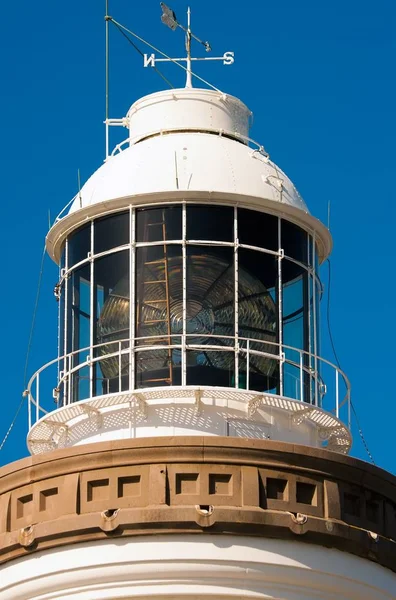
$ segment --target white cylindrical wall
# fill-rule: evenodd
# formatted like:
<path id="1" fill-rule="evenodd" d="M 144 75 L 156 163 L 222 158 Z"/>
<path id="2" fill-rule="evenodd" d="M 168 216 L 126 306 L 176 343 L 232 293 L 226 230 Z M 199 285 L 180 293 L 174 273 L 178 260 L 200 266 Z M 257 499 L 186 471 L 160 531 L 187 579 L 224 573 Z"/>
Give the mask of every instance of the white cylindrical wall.
<path id="1" fill-rule="evenodd" d="M 90 600 L 115 600 L 121 598 L 218 598 L 246 598 L 288 600 L 390 600 L 395 598 L 396 574 L 372 562 L 335 550 L 299 542 L 219 535 L 164 535 L 164 536 L 118 539 L 68 546 L 47 552 L 40 552 L 6 564 L 0 568 L 0 596 L 2 600 Z"/>
<path id="2" fill-rule="evenodd" d="M 220 132 L 236 138 L 248 136 L 250 111 L 241 101 L 234 97 L 213 90 L 189 88 L 167 90 L 149 95 L 140 99 L 132 105 L 128 113 L 131 145 L 138 141 L 161 132 L 184 130 L 194 130 Z"/>

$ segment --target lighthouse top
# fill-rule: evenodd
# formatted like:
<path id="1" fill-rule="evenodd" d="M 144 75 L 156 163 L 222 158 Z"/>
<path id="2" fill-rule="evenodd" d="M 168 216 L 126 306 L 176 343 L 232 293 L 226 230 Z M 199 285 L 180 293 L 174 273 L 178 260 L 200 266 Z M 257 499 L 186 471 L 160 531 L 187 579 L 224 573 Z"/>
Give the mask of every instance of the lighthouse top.
<path id="1" fill-rule="evenodd" d="M 213 90 L 194 88 L 183 88 L 163 91 L 148 95 L 136 101 L 123 119 L 118 119 L 116 123 L 128 129 L 129 134 L 125 141 L 118 145 L 102 166 L 91 176 L 73 200 L 67 214 L 61 214 L 49 233 L 47 240 L 47 249 L 54 259 L 58 261 L 66 233 L 83 223 L 86 219 L 128 206 L 168 201 L 177 197 L 205 202 L 236 202 L 277 214 L 283 214 L 305 229 L 316 232 L 320 262 L 331 252 L 331 237 L 326 227 L 319 221 L 311 216 L 305 203 L 290 179 L 270 158 L 264 147 L 250 138 L 249 127 L 252 114 L 245 104 L 233 96 Z"/>
<path id="2" fill-rule="evenodd" d="M 249 121 L 252 114 L 243 102 L 232 96 L 206 89 L 184 88 L 151 94 L 140 99 L 132 105 L 122 123 L 129 131 L 129 136 L 122 145 L 117 146 L 105 164 L 95 172 L 77 196 L 71 207 L 70 212 L 111 199 L 158 191 L 199 190 L 219 191 L 264 197 L 293 206 L 307 213 L 308 209 L 292 183 L 282 171 L 269 158 L 263 147 L 249 139 Z M 229 170 L 234 174 L 232 178 L 228 177 Z"/>

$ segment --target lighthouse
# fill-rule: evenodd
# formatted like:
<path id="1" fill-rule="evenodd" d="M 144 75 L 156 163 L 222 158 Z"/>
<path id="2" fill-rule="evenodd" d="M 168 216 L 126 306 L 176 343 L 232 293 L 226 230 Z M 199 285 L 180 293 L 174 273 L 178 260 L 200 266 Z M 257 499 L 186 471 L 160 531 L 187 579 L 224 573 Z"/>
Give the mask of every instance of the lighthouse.
<path id="1" fill-rule="evenodd" d="M 333 249 L 329 229 L 312 215 L 294 185 L 251 133 L 252 114 L 243 101 L 215 88 L 192 87 L 191 27 L 189 17 L 187 27 L 186 87 L 155 92 L 134 101 L 122 119 L 105 122 L 126 127 L 126 142 L 117 145 L 56 220 L 46 237 L 47 252 L 60 268 L 55 292 L 59 305 L 59 356 L 33 374 L 27 389 L 29 429 L 27 443 L 31 457 L 0 469 L 0 590 L 2 600 L 157 598 L 269 598 L 287 600 L 346 598 L 389 600 L 396 595 L 396 478 L 380 469 L 348 456 L 351 445 L 350 420 L 350 385 L 346 374 L 320 353 L 320 266 Z M 164 22 L 173 28 L 179 25 L 173 11 L 163 6 Z M 159 58 L 147 54 L 144 65 L 151 69 Z M 223 61 L 233 62 L 233 53 L 225 53 Z"/>

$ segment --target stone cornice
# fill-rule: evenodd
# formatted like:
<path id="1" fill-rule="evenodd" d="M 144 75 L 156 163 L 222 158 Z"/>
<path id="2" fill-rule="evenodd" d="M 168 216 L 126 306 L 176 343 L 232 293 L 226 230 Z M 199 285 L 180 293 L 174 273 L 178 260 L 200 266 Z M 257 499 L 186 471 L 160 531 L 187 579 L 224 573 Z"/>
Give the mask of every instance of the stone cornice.
<path id="1" fill-rule="evenodd" d="M 177 533 L 207 533 L 258 536 L 298 540 L 340 549 L 369 559 L 396 571 L 396 478 L 383 470 L 353 458 L 303 446 L 268 441 L 199 436 L 105 442 L 56 451 L 16 462 L 0 469 L 0 563 L 34 552 L 73 543 L 115 537 Z"/>

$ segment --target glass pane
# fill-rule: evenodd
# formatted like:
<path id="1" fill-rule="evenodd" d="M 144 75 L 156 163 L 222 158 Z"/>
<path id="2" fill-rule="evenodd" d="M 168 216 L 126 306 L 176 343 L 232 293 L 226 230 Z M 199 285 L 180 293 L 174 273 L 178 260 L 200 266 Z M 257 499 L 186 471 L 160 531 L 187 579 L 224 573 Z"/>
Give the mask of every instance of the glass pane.
<path id="1" fill-rule="evenodd" d="M 148 339 L 138 339 L 138 345 L 160 343 L 172 344 L 172 334 L 180 334 L 183 330 L 183 296 L 182 273 L 182 245 L 167 245 L 137 248 L 136 279 L 136 338 L 156 338 L 156 340 Z"/>
<path id="2" fill-rule="evenodd" d="M 239 243 L 264 248 L 275 251 L 279 251 L 278 230 L 278 218 L 272 215 L 247 209 L 238 209 L 238 233 Z"/>
<path id="3" fill-rule="evenodd" d="M 284 344 L 300 349 L 308 349 L 308 346 L 305 334 L 305 320 L 306 316 L 304 313 L 304 292 L 305 270 L 300 267 L 300 272 L 292 281 L 286 281 L 283 285 L 283 300 L 282 304 L 283 314 L 283 338 Z M 289 261 L 283 260 L 282 267 Z"/>
<path id="4" fill-rule="evenodd" d="M 68 268 L 72 267 L 75 264 L 87 258 L 88 254 L 90 250 L 91 242 L 91 223 L 84 226 L 71 235 L 68 241 Z"/>
<path id="5" fill-rule="evenodd" d="M 199 333 L 216 336 L 234 336 L 235 327 L 234 310 L 235 295 L 234 290 L 234 253 L 233 248 L 221 247 L 193 246 L 189 245 L 187 249 L 187 334 L 194 334 Z"/>
<path id="6" fill-rule="evenodd" d="M 117 392 L 123 389 L 128 389 L 129 381 L 129 352 L 122 352 L 129 348 L 130 331 L 129 326 L 129 308 L 130 302 L 129 279 L 129 251 L 125 250 L 97 259 L 94 265 L 94 291 L 95 313 L 94 344 L 100 344 L 96 351 L 95 356 L 100 357 L 110 354 L 115 355 L 100 361 L 96 369 L 95 378 L 98 394 Z"/>
<path id="7" fill-rule="evenodd" d="M 319 253 L 317 244 L 316 243 L 315 250 L 315 270 L 318 277 L 319 277 Z"/>
<path id="8" fill-rule="evenodd" d="M 143 247 L 137 248 L 136 261 L 136 346 L 170 346 L 181 345 L 181 334 L 183 330 L 183 290 L 182 247 L 178 244 L 167 244 L 159 246 Z M 137 353 L 136 362 L 136 372 L 137 382 L 140 387 L 155 385 L 175 385 L 180 384 L 181 361 L 181 350 L 169 348 Z"/>
<path id="9" fill-rule="evenodd" d="M 62 284 L 60 289 L 59 310 L 59 356 L 63 356 L 65 354 L 64 341 L 65 314 L 65 279 Z"/>
<path id="10" fill-rule="evenodd" d="M 308 282 L 308 273 L 301 267 L 284 259 L 282 263 L 282 274 L 287 273 L 283 286 L 282 316 L 283 320 L 283 344 L 292 348 L 284 348 L 286 360 L 284 367 L 284 395 L 310 402 L 310 380 L 309 370 L 310 364 L 309 353 L 309 333 L 308 310 L 309 295 Z M 294 278 L 290 279 L 293 273 Z"/>
<path id="11" fill-rule="evenodd" d="M 135 364 L 136 380 L 136 387 L 140 388 L 149 387 L 160 387 L 170 385 L 181 385 L 181 368 L 180 351 L 169 349 L 156 349 L 154 350 L 138 351 L 136 354 Z"/>
<path id="12" fill-rule="evenodd" d="M 68 324 L 68 352 L 73 352 L 72 358 L 70 364 L 73 368 L 87 361 L 87 356 L 89 355 L 90 335 L 90 266 L 87 264 L 82 267 L 73 271 L 68 282 L 69 291 Z M 74 402 L 89 397 L 90 386 L 89 385 L 89 367 L 85 366 L 75 371 L 70 380 L 71 390 L 71 400 Z M 80 350 L 81 348 L 81 352 L 74 352 Z"/>
<path id="13" fill-rule="evenodd" d="M 106 251 L 119 246 L 129 243 L 129 211 L 125 211 L 114 215 L 104 217 L 96 220 L 94 224 L 94 250 L 95 254 Z"/>
<path id="14" fill-rule="evenodd" d="M 225 351 L 219 351 L 211 350 L 204 348 L 197 350 L 187 350 L 186 363 L 187 361 L 187 385 L 203 385 L 229 387 L 235 387 L 235 353 L 229 350 Z"/>
<path id="15" fill-rule="evenodd" d="M 307 233 L 296 225 L 287 221 L 282 219 L 281 222 L 281 245 L 284 251 L 285 255 L 306 264 L 308 260 Z"/>
<path id="16" fill-rule="evenodd" d="M 90 268 L 88 264 L 72 272 L 68 285 L 69 289 L 69 311 L 68 326 L 70 333 L 68 347 L 68 353 L 89 346 L 89 326 L 84 325 L 84 320 L 89 322 L 90 316 Z"/>
<path id="17" fill-rule="evenodd" d="M 187 240 L 202 240 L 221 241 L 234 242 L 234 209 L 230 207 L 211 206 L 199 205 L 187 205 Z"/>
<path id="18" fill-rule="evenodd" d="M 150 208 L 138 209 L 136 212 L 136 242 L 150 242 L 166 240 L 181 240 L 182 236 L 182 205 L 168 206 L 161 208 Z"/>
<path id="19" fill-rule="evenodd" d="M 320 311 L 321 289 L 321 284 L 318 278 L 315 278 L 315 297 L 316 319 L 316 352 L 317 356 L 321 356 L 321 348 L 320 327 Z"/>
<path id="20" fill-rule="evenodd" d="M 312 236 L 308 234 L 308 262 L 309 266 L 313 267 L 314 265 L 314 245 Z"/>
<path id="21" fill-rule="evenodd" d="M 235 385 L 230 378 L 234 376 L 234 352 L 223 351 L 219 348 L 234 347 L 235 323 L 235 295 L 234 252 L 232 248 L 223 247 L 187 246 L 187 296 L 186 315 L 187 345 L 200 345 L 203 349 L 198 352 L 189 352 L 187 363 L 187 382 L 198 382 L 200 378 L 208 385 Z M 218 350 L 206 350 L 205 346 L 218 346 Z"/>
<path id="22" fill-rule="evenodd" d="M 60 270 L 61 270 L 65 268 L 65 261 L 66 255 L 65 244 L 63 244 L 62 247 L 61 251 L 60 264 L 59 262 Z"/>
<path id="23" fill-rule="evenodd" d="M 269 354 L 279 355 L 278 338 L 278 314 L 276 293 L 277 285 L 277 258 L 267 254 L 245 249 L 238 249 L 238 300 L 239 334 L 241 347 L 254 351 Z M 278 379 L 278 361 L 253 353 L 249 353 L 249 389 L 269 390 L 276 386 Z M 247 361 L 247 353 L 241 353 L 239 384 L 241 388 L 246 377 Z"/>

